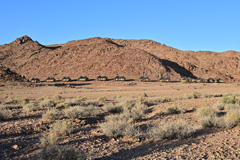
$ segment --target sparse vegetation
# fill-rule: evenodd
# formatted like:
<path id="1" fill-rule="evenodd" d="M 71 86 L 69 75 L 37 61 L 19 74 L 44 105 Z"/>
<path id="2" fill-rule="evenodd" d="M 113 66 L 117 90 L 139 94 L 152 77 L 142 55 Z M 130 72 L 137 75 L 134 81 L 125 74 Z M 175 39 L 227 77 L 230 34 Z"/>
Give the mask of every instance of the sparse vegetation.
<path id="1" fill-rule="evenodd" d="M 147 109 L 148 108 L 147 105 L 141 103 L 137 103 L 134 107 L 132 107 L 129 111 L 131 115 L 131 117 L 134 121 L 138 121 L 141 120 Z"/>
<path id="2" fill-rule="evenodd" d="M 163 140 L 164 139 L 182 139 L 187 138 L 192 136 L 195 131 L 194 127 L 191 126 L 184 121 L 179 121 L 175 122 L 172 122 L 163 124 L 159 124 L 155 126 L 154 126 L 149 130 L 148 134 L 150 138 Z"/>
<path id="3" fill-rule="evenodd" d="M 28 103 L 30 104 L 27 104 L 23 106 L 23 110 L 28 112 L 37 111 L 38 110 L 38 106 L 37 105 L 33 103 Z"/>
<path id="4" fill-rule="evenodd" d="M 54 107 L 55 105 L 54 101 L 50 99 L 45 99 L 39 103 L 40 107 Z"/>
<path id="5" fill-rule="evenodd" d="M 7 120 L 10 116 L 11 113 L 10 110 L 4 107 L 1 107 L 0 110 L 0 121 L 5 120 Z"/>
<path id="6" fill-rule="evenodd" d="M 218 115 L 216 111 L 209 107 L 205 107 L 203 108 L 199 108 L 197 111 L 197 115 L 200 117 L 217 117 Z"/>
<path id="7" fill-rule="evenodd" d="M 91 105 L 90 105 L 86 107 L 84 106 L 75 106 L 65 110 L 65 115 L 70 118 L 73 119 L 78 118 L 78 119 L 83 117 L 86 116 L 97 116 L 95 115 L 99 114 L 100 111 L 98 107 Z"/>
<path id="8" fill-rule="evenodd" d="M 59 115 L 59 112 L 55 109 L 49 109 L 49 111 L 48 109 L 46 113 L 42 115 L 42 120 L 54 120 L 58 119 Z"/>
<path id="9" fill-rule="evenodd" d="M 182 112 L 182 111 L 178 106 L 174 105 L 175 106 L 171 106 L 166 109 L 167 113 L 170 114 L 178 114 Z"/>
<path id="10" fill-rule="evenodd" d="M 221 103 L 218 103 L 214 104 L 214 107 L 219 110 L 224 110 L 225 109 L 225 105 Z"/>
<path id="11" fill-rule="evenodd" d="M 64 121 L 62 122 L 55 122 L 52 127 L 50 131 L 50 132 L 55 133 L 56 133 L 57 136 L 61 136 L 70 135 L 70 134 L 72 131 L 73 127 L 71 122 Z"/>
<path id="12" fill-rule="evenodd" d="M 199 124 L 203 126 L 205 128 L 211 127 L 224 128 L 226 127 L 226 123 L 223 117 L 206 117 L 204 118 L 199 120 Z"/>
<path id="13" fill-rule="evenodd" d="M 104 110 L 110 113 L 119 113 L 123 112 L 123 107 L 120 105 L 108 104 L 110 105 L 105 105 L 104 108 Z"/>
<path id="14" fill-rule="evenodd" d="M 228 111 L 225 118 L 226 122 L 228 123 L 228 127 L 230 128 L 238 125 L 239 127 L 240 123 L 240 110 L 238 109 L 232 109 Z"/>

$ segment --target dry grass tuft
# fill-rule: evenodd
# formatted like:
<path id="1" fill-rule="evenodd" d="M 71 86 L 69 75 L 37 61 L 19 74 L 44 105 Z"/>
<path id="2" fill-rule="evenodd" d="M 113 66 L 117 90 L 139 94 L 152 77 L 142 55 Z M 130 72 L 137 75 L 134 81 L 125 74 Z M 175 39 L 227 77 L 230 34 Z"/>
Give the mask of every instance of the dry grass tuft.
<path id="1" fill-rule="evenodd" d="M 10 110 L 4 107 L 1 107 L 0 110 L 0 120 L 7 120 L 10 116 L 11 114 Z"/>
<path id="2" fill-rule="evenodd" d="M 23 106 L 23 110 L 29 112 L 37 111 L 38 110 L 38 106 L 37 105 L 33 103 L 28 103 L 30 104 L 27 104 Z"/>
<path id="3" fill-rule="evenodd" d="M 122 113 L 123 111 L 123 107 L 120 105 L 109 104 L 107 105 L 106 105 L 103 107 L 106 112 L 113 113 Z"/>
<path id="4" fill-rule="evenodd" d="M 58 110 L 54 109 L 49 109 L 49 111 L 48 109 L 46 113 L 42 115 L 42 120 L 55 120 L 59 118 L 59 114 Z"/>
<path id="5" fill-rule="evenodd" d="M 163 124 L 159 124 L 151 128 L 148 133 L 149 137 L 151 138 L 163 140 L 164 139 L 182 139 L 187 138 L 192 136 L 195 131 L 195 129 L 184 121 L 179 121 L 175 122 L 172 122 Z"/>
<path id="6" fill-rule="evenodd" d="M 204 107 L 206 108 L 199 108 L 197 111 L 197 115 L 200 117 L 217 117 L 218 115 L 216 111 L 209 107 Z"/>
<path id="7" fill-rule="evenodd" d="M 178 114 L 182 112 L 182 111 L 178 106 L 174 105 L 175 106 L 171 106 L 166 109 L 166 112 L 169 114 Z"/>
<path id="8" fill-rule="evenodd" d="M 45 99 L 39 103 L 40 107 L 54 107 L 55 106 L 55 102 L 53 100 L 49 99 Z"/>
<path id="9" fill-rule="evenodd" d="M 50 132 L 55 133 L 55 135 L 60 136 L 70 135 L 71 131 L 72 133 L 73 127 L 73 126 L 71 122 L 64 121 L 62 122 L 55 122 L 50 130 Z"/>

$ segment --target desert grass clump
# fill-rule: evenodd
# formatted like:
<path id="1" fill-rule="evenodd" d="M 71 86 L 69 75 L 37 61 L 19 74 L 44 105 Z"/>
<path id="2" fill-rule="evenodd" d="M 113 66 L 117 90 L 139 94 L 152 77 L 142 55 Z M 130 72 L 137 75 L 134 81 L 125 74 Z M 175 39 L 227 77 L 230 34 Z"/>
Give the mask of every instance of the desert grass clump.
<path id="1" fill-rule="evenodd" d="M 59 137 L 55 132 L 51 132 L 46 135 L 40 138 L 40 147 L 44 148 L 57 144 L 57 142 Z"/>
<path id="2" fill-rule="evenodd" d="M 9 118 L 11 114 L 10 110 L 4 107 L 1 107 L 0 110 L 0 121 L 7 120 Z"/>
<path id="3" fill-rule="evenodd" d="M 73 126 L 71 122 L 64 121 L 62 122 L 55 122 L 50 130 L 50 132 L 55 133 L 56 133 L 57 136 L 61 136 L 70 135 L 71 131 L 72 133 L 73 127 Z"/>
<path id="4" fill-rule="evenodd" d="M 78 118 L 78 119 L 83 117 L 84 115 L 84 111 L 83 107 L 79 106 L 76 106 L 69 108 L 65 110 L 65 116 L 66 116 L 71 119 L 75 119 Z"/>
<path id="5" fill-rule="evenodd" d="M 231 109 L 235 110 L 239 110 L 240 109 L 240 105 L 238 104 L 226 104 L 224 105 L 226 110 L 233 110 Z"/>
<path id="6" fill-rule="evenodd" d="M 55 102 L 51 99 L 45 99 L 39 103 L 40 107 L 54 107 L 55 106 Z"/>
<path id="7" fill-rule="evenodd" d="M 223 117 L 206 117 L 202 119 L 201 119 L 198 121 L 201 126 L 205 128 L 215 127 L 219 128 L 223 128 L 227 127 L 227 125 Z"/>
<path id="8" fill-rule="evenodd" d="M 58 110 L 54 109 L 50 109 L 46 111 L 47 112 L 42 115 L 42 120 L 55 120 L 59 118 L 59 114 Z"/>
<path id="9" fill-rule="evenodd" d="M 81 153 L 78 151 L 77 151 L 71 147 L 67 146 L 51 145 L 53 146 L 45 147 L 47 148 L 42 148 L 40 152 L 36 155 L 35 154 L 35 159 L 42 160 L 85 160 L 86 158 L 85 154 Z"/>
<path id="10" fill-rule="evenodd" d="M 214 103 L 214 108 L 215 108 L 219 110 L 224 110 L 225 109 L 225 105 L 222 103 L 216 103 L 215 105 Z"/>
<path id="11" fill-rule="evenodd" d="M 5 104 L 17 104 L 18 103 L 17 99 L 11 98 L 13 97 L 8 97 L 5 102 Z"/>
<path id="12" fill-rule="evenodd" d="M 105 97 L 99 97 L 98 100 L 100 102 L 106 102 L 107 100 L 107 98 Z"/>
<path id="13" fill-rule="evenodd" d="M 178 121 L 176 122 L 172 122 L 163 124 L 159 124 L 155 126 L 154 126 L 150 129 L 148 133 L 150 138 L 163 140 L 164 139 L 182 139 L 187 138 L 192 136 L 195 131 L 195 128 L 191 126 L 187 123 L 184 121 Z"/>
<path id="14" fill-rule="evenodd" d="M 240 109 L 232 109 L 228 111 L 225 117 L 225 120 L 229 125 L 228 124 L 229 128 L 236 126 L 240 126 Z"/>
<path id="15" fill-rule="evenodd" d="M 137 101 L 135 100 L 128 100 L 123 103 L 123 107 L 127 109 L 130 109 L 136 105 Z"/>
<path id="16" fill-rule="evenodd" d="M 37 111 L 38 110 L 38 106 L 34 103 L 30 103 L 28 104 L 27 104 L 23 106 L 23 110 L 29 112 Z"/>
<path id="17" fill-rule="evenodd" d="M 173 99 L 169 97 L 163 97 L 162 99 L 162 103 L 165 103 L 173 101 Z"/>
<path id="18" fill-rule="evenodd" d="M 98 100 L 88 100 L 84 102 L 83 105 L 88 106 L 90 105 L 95 106 L 100 106 L 100 104 Z"/>
<path id="19" fill-rule="evenodd" d="M 142 120 L 143 117 L 148 107 L 147 106 L 147 105 L 141 103 L 137 103 L 136 105 L 129 110 L 131 117 L 134 121 L 137 121 Z"/>
<path id="20" fill-rule="evenodd" d="M 166 109 L 166 112 L 169 114 L 178 114 L 182 112 L 182 111 L 178 106 L 174 105 L 175 106 L 171 106 Z"/>
<path id="21" fill-rule="evenodd" d="M 70 118 L 72 119 L 81 118 L 88 116 L 95 116 L 100 113 L 100 109 L 98 107 L 91 105 L 87 106 L 75 106 L 65 110 L 65 115 Z"/>
<path id="22" fill-rule="evenodd" d="M 75 151 L 76 150 L 68 146 L 60 146 L 57 144 L 58 138 L 59 137 L 55 134 L 57 133 L 51 133 L 51 132 L 46 136 L 42 137 L 40 140 L 40 145 L 41 149 L 39 153 L 34 156 L 34 159 L 43 160 L 51 160 L 55 159 L 60 160 L 85 160 L 86 158 L 85 154 Z"/>
<path id="23" fill-rule="evenodd" d="M 210 98 L 214 96 L 212 94 L 204 93 L 202 95 L 203 98 Z"/>
<path id="24" fill-rule="evenodd" d="M 103 107 L 106 112 L 113 113 L 114 114 L 115 113 L 119 113 L 123 112 L 123 107 L 121 105 L 109 104 L 108 105 L 104 105 L 104 107 Z"/>
<path id="25" fill-rule="evenodd" d="M 70 107 L 70 104 L 66 102 L 59 102 L 61 103 L 57 103 L 55 107 L 58 109 L 66 109 Z"/>
<path id="26" fill-rule="evenodd" d="M 197 111 L 197 115 L 200 117 L 217 117 L 218 115 L 216 111 L 209 107 L 205 107 L 203 108 L 199 108 Z"/>
<path id="27" fill-rule="evenodd" d="M 220 101 L 224 104 L 240 104 L 240 100 L 236 98 L 235 94 L 234 96 L 229 97 L 225 97 Z"/>
<path id="28" fill-rule="evenodd" d="M 25 97 L 16 97 L 18 98 L 17 101 L 19 104 L 24 105 L 28 104 L 30 101 L 30 99 Z"/>
<path id="29" fill-rule="evenodd" d="M 123 137 L 125 134 L 127 129 L 131 127 L 130 123 L 128 123 L 128 121 L 130 118 L 131 117 L 127 114 L 121 113 L 123 114 L 120 114 L 110 115 L 105 118 L 106 120 L 106 122 L 100 124 L 100 128 L 105 135 L 112 138 L 116 138 Z"/>

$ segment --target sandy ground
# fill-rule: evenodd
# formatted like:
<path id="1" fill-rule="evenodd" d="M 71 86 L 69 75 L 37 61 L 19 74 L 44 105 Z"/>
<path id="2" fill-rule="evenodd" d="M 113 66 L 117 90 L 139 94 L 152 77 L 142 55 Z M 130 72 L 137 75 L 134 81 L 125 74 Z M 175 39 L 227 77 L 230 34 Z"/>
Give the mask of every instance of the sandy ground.
<path id="1" fill-rule="evenodd" d="M 151 125 L 176 121 L 183 120 L 196 127 L 197 131 L 192 138 L 181 140 L 162 140 L 160 141 L 147 139 L 140 142 L 133 139 L 122 139 L 116 140 L 106 137 L 99 129 L 99 123 L 104 121 L 104 117 L 93 117 L 76 120 L 71 120 L 74 125 L 74 131 L 71 135 L 61 137 L 59 143 L 61 145 L 71 146 L 86 153 L 88 159 L 240 159 L 240 144 L 239 140 L 240 132 L 239 127 L 228 129 L 211 128 L 207 129 L 202 128 L 198 123 L 199 117 L 196 116 L 195 110 L 202 107 L 211 107 L 222 98 L 221 97 L 186 99 L 187 95 L 192 95 L 194 91 L 203 94 L 230 94 L 239 93 L 240 86 L 237 84 L 185 84 L 181 83 L 139 82 L 135 81 L 129 82 L 102 82 L 88 81 L 90 82 L 76 83 L 72 82 L 65 84 L 60 83 L 56 84 L 52 83 L 45 83 L 34 86 L 26 86 L 9 84 L 0 87 L 0 100 L 3 104 L 7 97 L 27 97 L 32 101 L 37 101 L 40 97 L 45 96 L 53 97 L 59 95 L 66 99 L 74 98 L 78 96 L 88 97 L 86 99 L 97 99 L 104 96 L 108 99 L 113 100 L 115 96 L 120 96 L 124 99 L 138 98 L 140 94 L 146 93 L 149 99 L 156 98 L 171 97 L 172 99 L 179 98 L 167 103 L 158 103 L 149 107 L 151 111 L 145 115 L 142 121 L 136 123 L 135 125 Z M 46 111 L 42 110 L 34 112 L 27 112 L 22 109 L 21 105 L 12 105 L 12 115 L 9 120 L 0 122 L 0 159 L 32 159 L 33 155 L 39 152 L 39 138 L 46 134 L 53 121 L 47 122 L 42 122 L 41 115 Z M 163 114 L 168 106 L 177 105 L 181 108 L 190 112 L 174 115 L 169 115 Z M 68 119 L 60 119 L 59 121 L 71 121 Z M 17 145 L 17 148 L 12 146 Z"/>

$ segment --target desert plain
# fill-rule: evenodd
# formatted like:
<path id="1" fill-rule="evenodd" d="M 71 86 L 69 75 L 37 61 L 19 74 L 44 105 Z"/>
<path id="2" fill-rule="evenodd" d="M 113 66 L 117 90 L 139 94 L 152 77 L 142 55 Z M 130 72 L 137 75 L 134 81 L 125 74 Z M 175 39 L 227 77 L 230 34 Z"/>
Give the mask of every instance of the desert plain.
<path id="1" fill-rule="evenodd" d="M 166 83 L 162 82 L 140 82 L 136 80 L 120 82 L 112 81 L 101 82 L 97 81 L 77 82 L 70 82 L 40 83 L 32 84 L 29 82 L 13 82 L 1 83 L 0 92 L 1 110 L 7 110 L 9 114 L 0 121 L 0 159 L 40 159 L 44 156 L 38 154 L 46 154 L 51 151 L 51 145 L 64 149 L 69 148 L 73 149 L 68 153 L 73 155 L 80 154 L 77 158 L 84 159 L 239 159 L 240 155 L 240 145 L 239 140 L 240 132 L 238 123 L 229 127 L 217 125 L 204 125 L 201 120 L 204 119 L 204 115 L 198 112 L 202 108 L 211 108 L 209 112 L 214 111 L 215 116 L 210 115 L 211 118 L 218 118 L 221 122 L 230 111 L 226 108 L 216 107 L 223 102 L 223 99 L 231 98 L 238 99 L 240 94 L 240 85 L 236 83 L 192 83 L 170 82 Z M 128 132 L 117 135 L 113 133 L 110 135 L 102 125 L 107 123 L 107 130 L 117 126 L 122 127 L 119 121 L 108 123 L 114 119 L 105 118 L 111 116 L 116 116 L 125 113 L 128 102 L 134 103 L 145 106 L 142 112 L 137 113 L 141 115 L 135 119 L 133 117 L 126 119 L 126 127 L 132 127 L 134 134 Z M 182 122 L 187 125 L 186 135 L 180 136 L 176 134 L 186 134 L 177 132 L 172 137 L 168 137 L 174 132 L 174 128 L 169 127 L 166 131 L 165 136 L 162 136 L 162 132 L 154 135 L 153 127 L 158 126 L 177 125 Z M 72 116 L 65 111 L 77 106 L 84 108 L 91 107 L 91 110 L 83 109 L 80 115 L 76 116 Z M 62 128 L 58 130 L 53 125 L 57 122 L 59 123 L 66 122 L 72 126 L 67 128 L 66 134 L 60 134 Z M 44 116 L 50 109 L 57 113 L 53 118 Z M 56 136 L 47 142 L 46 142 L 49 135 Z M 174 106 L 176 112 L 172 112 L 169 108 Z M 114 110 L 108 109 L 118 106 L 118 109 Z M 133 109 L 129 111 L 133 114 Z M 47 148 L 47 152 L 42 151 Z M 113 132 L 122 132 L 118 130 Z"/>

